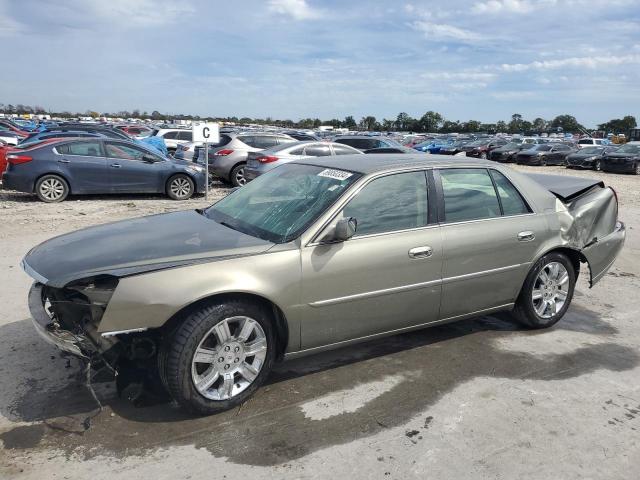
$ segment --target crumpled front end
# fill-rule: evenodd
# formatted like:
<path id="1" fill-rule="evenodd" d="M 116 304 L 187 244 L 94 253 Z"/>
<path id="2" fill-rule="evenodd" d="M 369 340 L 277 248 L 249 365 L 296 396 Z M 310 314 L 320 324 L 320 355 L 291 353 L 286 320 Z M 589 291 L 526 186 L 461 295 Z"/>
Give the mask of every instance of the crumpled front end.
<path id="1" fill-rule="evenodd" d="M 116 277 L 99 277 L 88 281 L 72 283 L 62 288 L 52 287 L 37 281 L 31 287 L 28 298 L 29 307 L 35 329 L 45 340 L 66 352 L 87 359 L 100 358 L 110 363 L 117 358 L 117 339 L 113 337 L 106 337 L 98 333 L 98 326 L 117 283 Z"/>

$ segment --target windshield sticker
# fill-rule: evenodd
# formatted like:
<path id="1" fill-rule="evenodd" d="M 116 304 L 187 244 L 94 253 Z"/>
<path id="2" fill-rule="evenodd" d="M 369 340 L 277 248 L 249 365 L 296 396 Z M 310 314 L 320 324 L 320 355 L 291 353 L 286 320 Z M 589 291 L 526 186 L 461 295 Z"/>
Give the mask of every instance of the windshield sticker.
<path id="1" fill-rule="evenodd" d="M 330 178 L 338 180 L 345 180 L 352 176 L 352 173 L 340 170 L 332 169 L 326 169 L 316 175 L 318 176 Z"/>

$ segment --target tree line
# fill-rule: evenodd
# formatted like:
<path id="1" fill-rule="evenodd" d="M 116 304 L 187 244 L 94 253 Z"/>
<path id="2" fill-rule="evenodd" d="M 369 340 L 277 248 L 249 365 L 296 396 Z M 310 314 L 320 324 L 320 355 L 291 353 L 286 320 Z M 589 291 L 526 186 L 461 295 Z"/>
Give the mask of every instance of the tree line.
<path id="1" fill-rule="evenodd" d="M 414 118 L 405 112 L 399 113 L 395 119 L 385 119 L 379 120 L 374 116 L 364 116 L 358 122 L 351 114 L 343 119 L 334 118 L 327 120 L 316 118 L 305 118 L 295 121 L 288 119 L 237 117 L 205 117 L 180 114 L 176 115 L 162 113 L 156 110 L 151 112 L 136 110 L 101 113 L 91 110 L 82 113 L 65 111 L 61 112 L 48 112 L 41 106 L 16 105 L 0 103 L 0 112 L 7 114 L 49 114 L 56 117 L 67 118 L 76 118 L 82 116 L 88 116 L 93 118 L 106 117 L 131 118 L 156 121 L 187 120 L 207 120 L 238 124 L 252 124 L 271 125 L 287 128 L 313 129 L 325 125 L 352 130 L 375 131 L 403 131 L 419 133 L 475 133 L 479 132 L 496 133 L 587 132 L 586 128 L 578 122 L 574 116 L 566 114 L 547 120 L 539 117 L 530 121 L 523 118 L 522 114 L 514 113 L 508 121 L 499 121 L 495 123 L 486 123 L 476 120 L 460 121 L 447 119 L 438 112 L 428 111 L 418 118 Z M 597 129 L 609 133 L 626 133 L 637 126 L 635 117 L 628 115 L 620 119 L 613 119 L 598 125 Z"/>

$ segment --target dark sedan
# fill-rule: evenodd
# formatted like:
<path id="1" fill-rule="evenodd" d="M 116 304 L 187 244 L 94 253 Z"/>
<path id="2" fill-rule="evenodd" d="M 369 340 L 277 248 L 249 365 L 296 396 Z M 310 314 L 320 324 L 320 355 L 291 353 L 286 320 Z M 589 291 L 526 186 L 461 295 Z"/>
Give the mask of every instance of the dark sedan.
<path id="1" fill-rule="evenodd" d="M 597 171 L 601 171 L 601 164 L 603 156 L 614 151 L 618 148 L 614 146 L 594 146 L 583 148 L 571 154 L 566 157 L 566 168 L 581 168 L 592 169 Z"/>
<path id="2" fill-rule="evenodd" d="M 443 155 L 455 155 L 461 152 L 463 147 L 473 141 L 470 139 L 461 139 L 440 148 L 438 154 Z"/>
<path id="3" fill-rule="evenodd" d="M 640 175 L 640 144 L 628 144 L 622 146 L 613 152 L 604 155 L 601 161 L 601 165 L 602 171 L 613 172 L 626 172 Z"/>
<path id="4" fill-rule="evenodd" d="M 543 144 L 533 145 L 532 148 L 522 151 L 516 155 L 516 164 L 533 165 L 539 165 L 543 166 L 548 165 L 566 165 L 566 157 L 574 151 L 570 146 L 558 143 L 559 144 Z"/>
<path id="5" fill-rule="evenodd" d="M 384 154 L 388 153 L 405 154 L 414 154 L 417 152 L 414 149 L 402 146 L 397 147 L 383 147 L 368 149 L 363 152 L 366 154 Z"/>
<path id="6" fill-rule="evenodd" d="M 520 143 L 514 142 L 510 142 L 505 145 L 495 149 L 491 151 L 488 157 L 490 160 L 504 163 L 515 162 L 515 156 L 522 150 L 530 146 L 531 145 Z"/>
<path id="7" fill-rule="evenodd" d="M 491 151 L 507 144 L 507 141 L 503 139 L 481 139 L 470 143 L 461 148 L 461 151 L 465 152 L 467 157 L 472 157 L 476 158 L 487 159 Z"/>
<path id="8" fill-rule="evenodd" d="M 184 200 L 189 198 L 195 193 L 205 191 L 205 169 L 201 165 L 167 158 L 134 142 L 106 139 L 84 139 L 74 138 L 35 146 L 26 150 L 12 152 L 6 155 L 7 167 L 3 175 L 3 188 L 36 194 L 40 200 L 50 203 L 63 201 L 69 194 L 150 193 L 166 193 L 171 199 Z"/>

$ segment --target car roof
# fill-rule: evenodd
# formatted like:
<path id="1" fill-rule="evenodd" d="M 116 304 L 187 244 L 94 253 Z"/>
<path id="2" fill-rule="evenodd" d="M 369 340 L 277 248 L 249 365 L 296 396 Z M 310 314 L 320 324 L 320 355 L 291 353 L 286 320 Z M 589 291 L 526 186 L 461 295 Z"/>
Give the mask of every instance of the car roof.
<path id="1" fill-rule="evenodd" d="M 428 168 L 458 166 L 484 167 L 495 166 L 495 162 L 467 157 L 455 157 L 443 155 L 409 154 L 354 154 L 328 157 L 315 157 L 298 160 L 292 163 L 304 164 L 357 172 L 367 174 L 385 171 L 401 170 L 407 168 Z"/>

